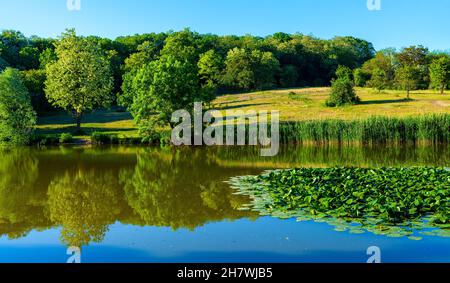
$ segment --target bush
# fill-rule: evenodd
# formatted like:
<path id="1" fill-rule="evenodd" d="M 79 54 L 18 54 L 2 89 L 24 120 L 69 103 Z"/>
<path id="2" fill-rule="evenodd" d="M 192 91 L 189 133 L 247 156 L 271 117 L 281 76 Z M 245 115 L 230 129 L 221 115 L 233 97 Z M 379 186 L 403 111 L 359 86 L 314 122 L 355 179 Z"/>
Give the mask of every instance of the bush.
<path id="1" fill-rule="evenodd" d="M 72 134 L 68 133 L 64 133 L 62 134 L 61 134 L 59 139 L 59 143 L 63 144 L 65 143 L 69 143 L 73 142 L 73 138 Z"/>
<path id="2" fill-rule="evenodd" d="M 326 102 L 326 106 L 331 107 L 341 106 L 349 104 L 357 104 L 360 100 L 356 94 L 353 88 L 353 84 L 351 80 L 347 77 L 342 77 L 332 81 L 332 90 L 329 98 Z"/>

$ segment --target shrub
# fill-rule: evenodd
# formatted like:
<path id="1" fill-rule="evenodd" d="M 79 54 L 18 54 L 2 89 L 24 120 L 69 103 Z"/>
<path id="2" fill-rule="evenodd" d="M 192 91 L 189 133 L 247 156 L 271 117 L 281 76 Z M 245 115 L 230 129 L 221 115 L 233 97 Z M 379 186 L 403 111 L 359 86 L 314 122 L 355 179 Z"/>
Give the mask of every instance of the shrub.
<path id="1" fill-rule="evenodd" d="M 59 143 L 63 144 L 65 143 L 69 143 L 73 142 L 73 138 L 72 134 L 68 133 L 64 133 L 62 134 L 61 134 L 59 139 Z"/>
<path id="2" fill-rule="evenodd" d="M 347 77 L 342 77 L 332 81 L 332 88 L 331 92 L 330 97 L 326 102 L 326 106 L 331 107 L 342 106 L 348 104 L 357 104 L 360 100 L 356 94 L 353 88 L 353 84 L 351 80 Z"/>

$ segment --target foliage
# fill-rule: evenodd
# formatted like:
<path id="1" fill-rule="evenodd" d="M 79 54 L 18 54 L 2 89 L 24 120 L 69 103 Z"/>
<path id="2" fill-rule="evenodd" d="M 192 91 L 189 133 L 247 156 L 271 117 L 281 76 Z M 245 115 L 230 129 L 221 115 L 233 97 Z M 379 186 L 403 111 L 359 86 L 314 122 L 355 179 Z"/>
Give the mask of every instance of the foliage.
<path id="1" fill-rule="evenodd" d="M 271 171 L 259 176 L 238 177 L 232 179 L 231 183 L 242 193 L 250 196 L 253 200 L 253 208 L 263 214 L 284 217 L 296 217 L 300 220 L 312 220 L 326 222 L 335 226 L 338 231 L 350 230 L 355 233 L 362 233 L 366 230 L 378 234 L 382 234 L 390 236 L 412 236 L 415 230 L 436 229 L 445 229 L 446 235 L 450 236 L 450 169 L 421 167 L 411 168 L 338 168 L 322 169 L 310 168 Z"/>
<path id="2" fill-rule="evenodd" d="M 68 133 L 64 133 L 60 135 L 59 142 L 61 144 L 69 143 L 73 142 L 73 138 L 72 134 Z"/>
<path id="3" fill-rule="evenodd" d="M 367 86 L 376 88 L 379 90 L 386 88 L 392 88 L 395 77 L 395 73 L 398 63 L 396 55 L 396 51 L 393 49 L 385 49 L 376 53 L 375 57 L 371 59 L 364 63 L 361 69 L 363 74 L 367 77 L 366 84 Z"/>
<path id="4" fill-rule="evenodd" d="M 28 92 L 22 81 L 18 70 L 7 68 L 0 76 L 0 143 L 4 143 L 12 145 L 20 145 L 27 144 L 31 135 L 33 126 L 36 124 L 36 114 L 33 110 Z"/>
<path id="5" fill-rule="evenodd" d="M 407 91 L 407 98 L 410 98 L 410 91 L 413 90 L 417 89 L 420 83 L 420 72 L 416 67 L 407 65 L 406 66 L 400 67 L 396 72 L 395 78 L 396 80 L 397 85 L 402 89 Z"/>
<path id="6" fill-rule="evenodd" d="M 82 116 L 85 112 L 101 106 L 105 107 L 109 105 L 112 99 L 111 92 L 113 85 L 113 80 L 110 65 L 108 60 L 104 53 L 100 48 L 84 38 L 78 37 L 74 30 L 69 30 L 62 35 L 61 39 L 56 45 L 56 52 L 58 60 L 46 66 L 47 78 L 45 85 L 45 90 L 48 100 L 55 106 L 71 111 L 75 117 L 78 130 L 80 129 Z"/>
<path id="7" fill-rule="evenodd" d="M 52 107 L 46 98 L 44 89 L 45 87 L 46 75 L 45 70 L 38 69 L 36 70 L 29 70 L 21 71 L 22 80 L 24 84 L 28 90 L 30 94 L 32 104 L 35 111 L 39 114 L 54 111 L 56 108 Z"/>
<path id="8" fill-rule="evenodd" d="M 354 70 L 353 71 L 354 85 L 358 87 L 363 87 L 365 86 L 368 79 L 368 77 L 366 73 L 360 68 L 358 68 Z"/>
<path id="9" fill-rule="evenodd" d="M 225 62 L 226 66 L 223 81 L 227 86 L 240 90 L 265 89 L 273 87 L 275 80 L 275 76 L 279 71 L 279 62 L 271 52 L 262 52 L 258 50 L 254 50 L 252 51 L 244 49 L 235 48 L 228 52 Z"/>
<path id="10" fill-rule="evenodd" d="M 143 136 L 148 136 L 159 127 L 172 126 L 171 117 L 172 113 L 177 110 L 184 109 L 192 112 L 194 101 L 201 101 L 199 80 L 197 75 L 196 66 L 186 61 L 179 61 L 175 58 L 169 55 L 147 64 L 139 70 L 133 80 L 132 88 L 135 94 L 131 105 L 129 109 L 133 116 Z"/>
<path id="11" fill-rule="evenodd" d="M 377 68 L 375 68 L 372 72 L 371 80 L 367 82 L 367 86 L 374 88 L 380 92 L 385 89 L 388 88 L 390 83 L 387 75 L 385 71 L 381 69 Z"/>
<path id="12" fill-rule="evenodd" d="M 430 87 L 439 90 L 441 94 L 444 94 L 445 89 L 447 88 L 450 81 L 450 56 L 441 56 L 443 57 L 436 58 L 431 62 L 430 67 L 430 78 L 431 82 Z"/>
<path id="13" fill-rule="evenodd" d="M 353 72 L 347 67 L 343 66 L 339 66 L 336 72 L 337 79 L 333 80 L 332 83 L 330 98 L 327 100 L 326 105 L 330 107 L 341 106 L 349 104 L 355 104 L 359 102 L 359 99 L 356 94 L 353 87 L 353 82 L 351 78 Z"/>

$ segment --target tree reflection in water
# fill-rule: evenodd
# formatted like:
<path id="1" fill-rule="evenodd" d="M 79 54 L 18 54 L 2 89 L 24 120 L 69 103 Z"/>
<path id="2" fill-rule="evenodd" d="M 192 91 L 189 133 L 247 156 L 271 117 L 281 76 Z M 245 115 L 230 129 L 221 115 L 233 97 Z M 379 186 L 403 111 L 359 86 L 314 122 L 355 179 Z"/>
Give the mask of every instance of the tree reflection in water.
<path id="1" fill-rule="evenodd" d="M 32 229 L 43 230 L 55 227 L 61 227 L 61 240 L 65 245 L 80 247 L 103 240 L 110 226 L 116 222 L 144 226 L 172 227 L 174 230 L 182 228 L 192 230 L 209 222 L 239 219 L 245 217 L 256 218 L 258 213 L 240 210 L 248 201 L 247 197 L 235 195 L 224 181 L 242 171 L 219 166 L 213 158 L 208 157 L 207 151 L 186 149 L 165 149 L 155 148 L 123 150 L 119 148 L 112 149 L 57 149 L 41 150 L 21 149 L 0 151 L 0 233 L 11 238 L 25 237 Z"/>

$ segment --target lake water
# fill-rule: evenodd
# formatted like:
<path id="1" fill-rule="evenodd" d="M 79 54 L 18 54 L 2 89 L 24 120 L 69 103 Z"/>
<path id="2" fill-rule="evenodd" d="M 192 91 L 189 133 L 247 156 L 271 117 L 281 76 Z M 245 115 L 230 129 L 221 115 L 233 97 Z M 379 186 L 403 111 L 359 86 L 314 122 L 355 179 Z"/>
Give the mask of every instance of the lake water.
<path id="1" fill-rule="evenodd" d="M 425 235 L 421 241 L 414 241 L 407 238 L 391 238 L 370 233 L 356 234 L 335 231 L 333 227 L 324 223 L 298 222 L 294 219 L 283 220 L 270 217 L 261 217 L 255 212 L 240 209 L 250 202 L 247 197 L 236 195 L 225 181 L 234 176 L 259 174 L 268 169 L 299 167 L 323 167 L 340 165 L 370 167 L 385 166 L 450 166 L 450 146 L 390 147 L 333 146 L 329 147 L 298 146 L 281 148 L 280 154 L 273 158 L 259 156 L 259 149 L 248 147 L 194 148 L 167 148 L 137 147 L 20 149 L 0 150 L 0 262 L 40 262 L 65 263 L 71 255 L 66 254 L 68 247 L 81 247 L 81 262 L 323 262 L 367 262 L 367 248 L 374 245 L 380 248 L 382 262 L 450 262 L 450 238 Z"/>

